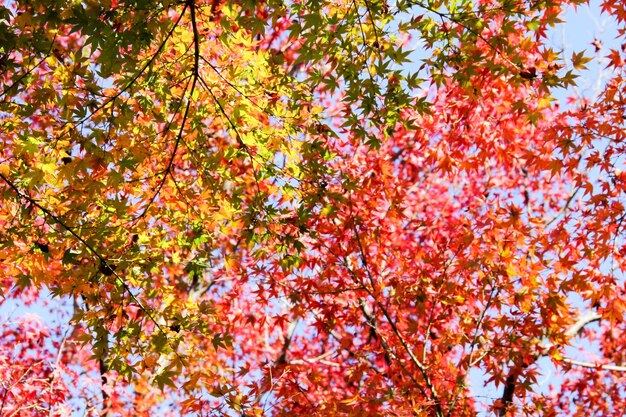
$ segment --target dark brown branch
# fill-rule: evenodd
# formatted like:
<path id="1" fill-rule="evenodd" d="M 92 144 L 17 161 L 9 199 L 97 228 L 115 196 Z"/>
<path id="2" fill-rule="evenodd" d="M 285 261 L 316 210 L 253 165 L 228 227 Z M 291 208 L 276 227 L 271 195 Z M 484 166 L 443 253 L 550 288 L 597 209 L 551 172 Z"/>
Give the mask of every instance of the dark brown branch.
<path id="1" fill-rule="evenodd" d="M 182 139 L 186 122 L 188 118 L 194 91 L 199 78 L 199 60 L 200 54 L 199 33 L 197 27 L 196 17 L 195 13 L 196 9 L 194 0 L 190 0 L 186 4 L 177 22 L 177 25 L 188 6 L 190 12 L 190 16 L 193 33 L 194 55 L 194 61 L 192 70 L 191 87 L 187 103 L 179 131 L 175 141 L 174 148 L 171 154 L 165 169 L 162 171 L 163 177 L 159 183 L 154 194 L 142 212 L 135 218 L 135 222 L 143 217 L 154 202 L 162 189 L 167 179 L 168 175 L 172 175 L 172 169 L 180 143 Z M 183 93 L 183 99 L 187 90 L 187 85 Z"/>
<path id="2" fill-rule="evenodd" d="M 375 341 L 379 340 L 382 347 L 384 351 L 384 359 L 387 366 L 391 366 L 391 348 L 383 336 L 380 333 L 376 323 L 376 319 L 373 312 L 365 303 L 364 299 L 359 299 L 359 305 L 364 316 L 366 320 L 366 323 L 370 329 L 369 332 L 368 342 Z"/>
<path id="3" fill-rule="evenodd" d="M 513 400 L 518 377 L 520 372 L 518 367 L 515 367 L 510 370 L 505 383 L 504 390 L 500 399 L 499 417 L 505 416 L 508 408 L 511 404 Z M 595 312 L 591 312 L 582 317 L 567 330 L 566 335 L 570 337 L 574 337 L 579 334 L 586 325 L 600 320 L 601 316 Z M 626 372 L 626 367 L 611 365 L 601 365 L 564 358 L 561 361 L 569 364 L 592 368 L 597 368 L 607 370 Z M 547 355 L 550 346 L 544 346 L 540 354 L 536 355 L 535 360 Z"/>
<path id="4" fill-rule="evenodd" d="M 372 298 L 380 310 L 404 349 L 413 363 L 418 369 L 427 387 L 431 394 L 430 396 L 435 408 L 435 415 L 438 417 L 443 417 L 444 414 L 438 394 L 429 376 L 426 368 L 422 362 L 418 359 L 398 328 L 395 322 L 387 310 L 376 296 L 375 282 L 373 278 L 365 252 L 363 248 L 359 234 L 354 219 L 352 215 L 352 224 L 361 258 L 365 268 L 366 273 L 372 287 L 371 289 L 365 288 L 368 293 Z M 356 276 L 349 267 L 346 261 L 345 265 L 356 279 Z M 411 379 L 419 386 L 411 374 L 409 373 Z M 402 367 L 408 373 L 403 363 L 399 361 Z"/>
<path id="5" fill-rule="evenodd" d="M 280 354 L 277 360 L 277 364 L 284 364 L 288 363 L 288 350 L 290 345 L 298 322 L 295 320 L 290 322 L 284 337 L 284 341 L 282 349 Z"/>
<path id="6" fill-rule="evenodd" d="M 3 174 L 0 173 L 0 177 L 16 194 L 19 198 L 25 200 L 40 210 L 49 218 L 54 222 L 58 224 L 65 230 L 70 233 L 73 237 L 86 247 L 91 254 L 100 262 L 102 267 L 107 269 L 116 279 L 122 286 L 124 290 L 128 292 L 130 297 L 155 325 L 159 330 L 164 331 L 149 310 L 142 304 L 123 278 L 114 270 L 113 265 L 108 262 L 96 249 L 77 233 L 77 232 L 49 210 L 32 198 L 21 192 L 17 186 Z"/>
<path id="7" fill-rule="evenodd" d="M 512 402 L 517 382 L 517 379 L 519 372 L 516 368 L 510 370 L 509 374 L 506 379 L 505 384 L 504 390 L 502 396 L 500 400 L 501 402 L 500 407 L 498 413 L 499 417 L 504 417 L 506 414 L 508 408 Z"/>
<path id="8" fill-rule="evenodd" d="M 159 183 L 154 193 L 141 213 L 134 218 L 133 223 L 134 225 L 140 219 L 144 217 L 160 193 L 167 179 L 168 175 L 170 175 L 180 142 L 182 137 L 189 112 L 191 103 L 191 97 L 188 100 L 179 131 L 177 135 L 173 150 L 165 169 L 160 173 L 164 176 Z M 194 75 L 192 83 L 192 88 L 190 93 L 190 97 L 192 95 L 195 88 L 197 77 Z M 187 85 L 183 94 L 183 99 L 185 94 Z"/>

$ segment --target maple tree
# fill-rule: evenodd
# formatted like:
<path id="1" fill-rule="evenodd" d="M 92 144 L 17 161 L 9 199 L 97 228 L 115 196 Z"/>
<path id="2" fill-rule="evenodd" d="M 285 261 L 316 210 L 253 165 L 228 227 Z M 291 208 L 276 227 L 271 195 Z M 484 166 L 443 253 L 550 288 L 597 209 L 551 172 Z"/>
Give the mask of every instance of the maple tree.
<path id="1" fill-rule="evenodd" d="M 578 0 L 337 0 L 333 1 L 119 0 L 21 0 L 0 2 L 0 308 L 17 305 L 63 319 L 51 328 L 31 313 L 5 320 L 0 331 L 0 416 L 68 415 L 79 410 L 86 415 L 429 415 L 451 417 L 486 412 L 498 415 L 621 415 L 626 405 L 626 303 L 623 193 L 626 189 L 624 64 L 626 57 L 626 6 L 620 0 L 604 0 L 600 8 L 617 22 L 619 47 L 607 51 L 598 38 L 591 49 L 565 56 L 548 44 L 548 32 L 560 23 L 565 9 L 586 3 Z M 570 92 L 594 55 L 609 74 L 595 97 Z M 500 391 L 497 398 L 482 398 L 471 380 L 473 370 Z M 549 390 L 538 387 L 544 360 L 562 375 Z M 571 356 L 571 346 L 584 346 L 593 359 Z M 570 100 L 560 104 L 554 95 L 565 90 Z"/>

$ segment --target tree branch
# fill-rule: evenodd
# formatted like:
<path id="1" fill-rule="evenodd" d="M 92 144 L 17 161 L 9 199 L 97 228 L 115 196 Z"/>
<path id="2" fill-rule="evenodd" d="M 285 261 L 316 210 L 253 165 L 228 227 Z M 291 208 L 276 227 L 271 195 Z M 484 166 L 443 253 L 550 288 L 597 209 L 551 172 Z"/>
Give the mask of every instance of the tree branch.
<path id="1" fill-rule="evenodd" d="M 356 220 L 352 214 L 352 225 L 361 259 L 372 288 L 370 289 L 365 286 L 365 289 L 374 301 L 391 327 L 393 332 L 400 342 L 403 348 L 407 353 L 411 361 L 418 369 L 427 387 L 431 394 L 430 399 L 434 402 L 435 414 L 438 417 L 444 417 L 443 409 L 437 391 L 428 374 L 426 366 L 418 359 L 398 328 L 395 322 L 387 310 L 376 296 L 375 291 L 376 291 L 374 278 L 370 270 L 369 264 L 354 220 Z M 345 261 L 345 265 L 351 273 L 354 279 L 356 279 L 356 275 Z M 402 361 L 398 361 L 404 369 L 406 369 Z M 414 379 L 411 374 L 411 379 L 416 382 Z M 352 201 L 350 201 L 352 208 Z"/>
<path id="2" fill-rule="evenodd" d="M 561 361 L 569 364 L 589 368 L 598 369 L 610 371 L 622 372 L 626 372 L 626 366 L 622 366 L 606 364 L 600 364 L 566 358 L 562 358 Z"/>
<path id="3" fill-rule="evenodd" d="M 101 267 L 105 268 L 112 273 L 116 280 L 122 287 L 124 291 L 128 292 L 130 298 L 136 303 L 139 308 L 154 324 L 159 331 L 165 333 L 163 328 L 156 319 L 150 310 L 144 306 L 123 278 L 116 272 L 111 264 L 107 261 L 105 257 L 83 238 L 71 227 L 54 214 L 48 209 L 40 204 L 35 200 L 22 192 L 12 181 L 7 178 L 4 174 L 0 173 L 0 177 L 15 193 L 19 198 L 27 201 L 38 209 L 68 232 L 83 245 L 84 245 L 93 256 L 100 261 Z M 178 354 L 168 340 L 168 343 L 178 357 Z"/>
<path id="4" fill-rule="evenodd" d="M 285 333 L 283 346 L 280 355 L 276 361 L 279 364 L 284 364 L 288 363 L 288 358 L 287 358 L 289 346 L 290 346 L 294 333 L 299 321 L 295 320 L 289 323 L 286 333 Z"/>
<path id="5" fill-rule="evenodd" d="M 509 374 L 506 379 L 503 393 L 500 399 L 501 403 L 498 413 L 499 417 L 504 417 L 510 404 L 512 403 L 514 396 L 515 389 L 517 384 L 517 379 L 519 371 L 515 368 L 510 370 Z"/>
<path id="6" fill-rule="evenodd" d="M 503 393 L 500 398 L 501 406 L 499 409 L 499 416 L 502 417 L 506 414 L 508 406 L 512 403 L 519 373 L 519 368 L 512 368 L 507 377 Z M 585 326 L 601 319 L 601 315 L 594 312 L 590 312 L 581 317 L 567 330 L 566 335 L 570 337 L 574 337 L 579 334 Z M 597 368 L 606 370 L 621 371 L 626 372 L 626 366 L 604 365 L 579 361 L 563 357 L 562 362 L 590 368 Z M 546 356 L 549 350 L 550 345 L 542 347 L 540 354 L 536 355 L 535 361 L 541 357 Z"/>
<path id="7" fill-rule="evenodd" d="M 579 318 L 579 320 L 573 325 L 570 328 L 565 334 L 571 337 L 577 336 L 580 331 L 587 325 L 593 322 L 599 321 L 601 319 L 601 315 L 597 313 L 593 312 L 589 312 L 589 313 Z"/>

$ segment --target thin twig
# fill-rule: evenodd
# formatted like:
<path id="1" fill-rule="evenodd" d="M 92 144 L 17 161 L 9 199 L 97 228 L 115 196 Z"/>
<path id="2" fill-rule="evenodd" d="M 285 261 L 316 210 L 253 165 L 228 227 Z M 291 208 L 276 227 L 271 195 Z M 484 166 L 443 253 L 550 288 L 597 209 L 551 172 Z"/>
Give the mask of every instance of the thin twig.
<path id="1" fill-rule="evenodd" d="M 23 74 L 9 86 L 0 94 L 0 100 L 3 99 L 6 94 L 18 84 L 27 76 L 30 74 L 44 62 L 51 54 L 58 34 L 55 33 L 49 49 L 45 56 L 36 64 L 31 68 Z"/>

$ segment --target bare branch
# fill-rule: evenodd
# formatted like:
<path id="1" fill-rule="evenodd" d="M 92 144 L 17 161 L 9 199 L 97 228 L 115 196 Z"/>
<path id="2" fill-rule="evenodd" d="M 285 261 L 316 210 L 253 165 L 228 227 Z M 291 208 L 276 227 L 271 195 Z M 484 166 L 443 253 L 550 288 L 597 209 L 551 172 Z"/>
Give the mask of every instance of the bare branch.
<path id="1" fill-rule="evenodd" d="M 622 372 L 626 372 L 626 366 L 622 366 L 606 364 L 600 364 L 566 358 L 563 358 L 561 361 L 569 364 L 588 368 L 605 370 L 610 371 Z"/>
<path id="2" fill-rule="evenodd" d="M 279 364 L 284 364 L 288 362 L 287 358 L 288 350 L 290 345 L 296 328 L 299 321 L 295 320 L 289 323 L 286 333 L 285 332 L 283 347 L 281 353 L 276 362 Z"/>
<path id="3" fill-rule="evenodd" d="M 591 312 L 579 318 L 579 319 L 566 333 L 567 336 L 573 337 L 578 335 L 580 331 L 582 331 L 585 326 L 593 322 L 599 321 L 601 318 L 600 314 L 593 312 Z"/>
<path id="4" fill-rule="evenodd" d="M 57 354 L 55 365 L 50 378 L 49 387 L 49 417 L 53 417 L 52 399 L 53 395 L 53 389 L 56 377 L 55 371 L 59 370 L 59 365 L 61 362 L 62 355 L 65 348 L 65 344 L 67 340 L 67 332 L 65 333 L 60 343 Z"/>

